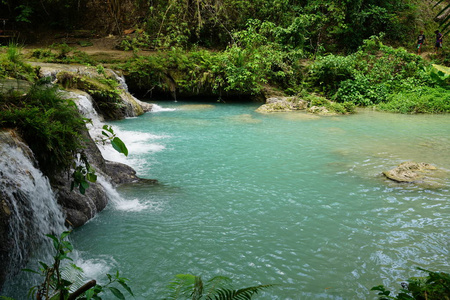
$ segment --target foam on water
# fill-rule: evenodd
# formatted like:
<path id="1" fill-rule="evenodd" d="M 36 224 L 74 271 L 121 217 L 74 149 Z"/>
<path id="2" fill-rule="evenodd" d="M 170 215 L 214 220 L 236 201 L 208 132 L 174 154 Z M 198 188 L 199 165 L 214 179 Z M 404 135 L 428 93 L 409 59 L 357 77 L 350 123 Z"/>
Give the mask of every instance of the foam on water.
<path id="1" fill-rule="evenodd" d="M 87 125 L 91 138 L 95 141 L 104 158 L 108 160 L 124 163 L 136 168 L 138 168 L 144 164 L 142 160 L 136 157 L 135 155 L 161 151 L 165 149 L 165 146 L 157 143 L 152 143 L 151 141 L 164 138 L 166 136 L 160 136 L 145 132 L 127 131 L 122 131 L 115 126 L 112 126 L 114 132 L 125 144 L 129 150 L 129 157 L 126 157 L 112 148 L 110 141 L 106 140 L 102 133 L 104 122 L 100 115 L 95 111 L 92 98 L 90 95 L 82 93 L 82 94 L 70 92 L 69 94 L 72 99 L 77 99 L 76 103 L 81 114 L 91 120 Z M 156 111 L 170 111 L 175 109 L 165 109 L 155 104 Z"/>
<path id="2" fill-rule="evenodd" d="M 156 104 L 153 104 L 151 112 L 159 112 L 170 111 L 174 111 L 177 109 L 175 108 L 164 108 Z"/>
<path id="3" fill-rule="evenodd" d="M 110 183 L 101 176 L 98 176 L 98 181 L 105 189 L 107 193 L 109 202 L 113 205 L 115 209 L 123 211 L 134 212 L 142 211 L 148 209 L 152 207 L 151 203 L 143 203 L 137 199 L 124 199 Z"/>
<path id="4" fill-rule="evenodd" d="M 87 280 L 95 279 L 96 281 L 105 280 L 106 274 L 111 272 L 110 271 L 115 264 L 115 260 L 111 257 L 93 258 L 85 260 L 80 257 L 76 260 L 76 265 L 83 270 L 83 277 Z"/>

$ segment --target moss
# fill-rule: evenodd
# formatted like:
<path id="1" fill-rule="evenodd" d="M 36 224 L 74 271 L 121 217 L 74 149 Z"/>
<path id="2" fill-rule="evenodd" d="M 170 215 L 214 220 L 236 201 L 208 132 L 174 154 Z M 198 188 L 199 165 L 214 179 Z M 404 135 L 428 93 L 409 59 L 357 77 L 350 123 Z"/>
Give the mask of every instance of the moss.
<path id="1" fill-rule="evenodd" d="M 57 74 L 58 83 L 67 89 L 77 89 L 85 91 L 91 95 L 99 112 L 107 119 L 121 119 L 125 116 L 123 111 L 124 107 L 120 99 L 120 92 L 117 87 L 118 85 L 116 81 L 112 79 L 98 77 L 96 78 L 85 76 L 81 76 L 72 72 L 61 72 Z"/>
<path id="2" fill-rule="evenodd" d="M 310 102 L 310 108 L 315 107 L 315 109 L 309 111 L 314 113 L 331 114 L 352 114 L 356 112 L 356 105 L 351 102 L 347 102 L 341 103 L 333 102 L 324 97 L 312 94 L 305 98 Z M 324 109 L 318 109 L 322 107 Z"/>

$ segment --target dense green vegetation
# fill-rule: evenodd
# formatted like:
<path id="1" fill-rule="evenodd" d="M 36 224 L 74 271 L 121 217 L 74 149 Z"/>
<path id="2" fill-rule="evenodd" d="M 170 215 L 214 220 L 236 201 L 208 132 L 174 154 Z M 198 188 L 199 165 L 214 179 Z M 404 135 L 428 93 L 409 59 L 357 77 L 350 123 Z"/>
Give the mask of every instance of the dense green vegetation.
<path id="1" fill-rule="evenodd" d="M 42 170 L 48 174 L 59 170 L 68 169 L 71 165 L 75 154 L 81 150 L 82 146 L 82 131 L 85 130 L 85 123 L 82 117 L 78 113 L 75 103 L 60 96 L 56 87 L 47 87 L 44 82 L 37 82 L 26 94 L 18 93 L 13 91 L 8 93 L 3 91 L 0 95 L 0 126 L 3 128 L 17 128 L 29 145 L 38 160 Z"/>
<path id="2" fill-rule="evenodd" d="M 419 268 L 418 269 L 429 274 L 423 277 L 412 277 L 401 284 L 402 288 L 400 292 L 395 296 L 382 285 L 374 287 L 370 290 L 378 291 L 379 300 L 387 300 L 391 299 L 402 300 L 446 300 L 450 299 L 450 274 L 443 272 L 435 272 Z"/>
<path id="3" fill-rule="evenodd" d="M 114 33 L 119 33 L 124 29 L 135 27 L 141 33 L 128 41 L 132 44 L 141 44 L 147 47 L 179 45 L 225 46 L 231 43 L 239 42 L 231 33 L 245 29 L 249 19 L 272 24 L 276 30 L 277 37 L 284 45 L 294 48 L 303 48 L 310 52 L 322 51 L 323 47 L 328 50 L 355 50 L 363 40 L 382 31 L 387 31 L 389 41 L 408 41 L 408 35 L 417 31 L 415 27 L 420 25 L 418 9 L 423 9 L 422 1 L 364 0 L 357 1 L 339 0 L 326 1 L 322 0 L 305 0 L 301 1 L 283 0 L 270 1 L 264 0 L 251 1 L 239 0 L 198 0 L 178 1 L 156 0 L 130 0 L 122 1 L 116 0 L 98 1 L 76 0 L 46 0 L 38 1 L 16 0 L 2 0 L 0 7 L 2 12 L 1 17 L 6 17 L 22 25 L 41 23 L 50 26 L 66 28 L 83 25 L 83 16 L 93 11 L 99 13 L 105 10 L 107 18 L 101 21 L 110 23 L 109 29 Z"/>
<path id="4" fill-rule="evenodd" d="M 444 48 L 439 54 L 417 55 L 414 43 L 418 30 L 425 30 L 430 45 L 433 39 L 432 33 L 440 25 L 432 19 L 442 12 L 442 7 L 433 9 L 428 1 L 410 0 L 403 1 L 389 0 L 301 0 L 250 1 L 238 0 L 189 0 L 185 1 L 163 0 L 108 0 L 104 1 L 72 0 L 1 0 L 0 5 L 0 18 L 6 18 L 15 24 L 16 29 L 26 32 L 41 23 L 43 29 L 61 28 L 80 30 L 93 25 L 95 29 L 88 34 L 123 34 L 124 29 L 132 28 L 131 33 L 123 36 L 119 48 L 135 52 L 133 57 L 119 63 L 110 61 L 112 67 L 123 71 L 132 90 L 146 96 L 159 95 L 175 97 L 207 96 L 215 99 L 260 97 L 268 89 L 305 99 L 312 106 L 322 106 L 340 113 L 354 112 L 355 106 L 375 108 L 379 110 L 400 113 L 450 113 L 449 72 L 432 64 L 450 65 L 450 52 Z M 37 70 L 26 63 L 16 43 L 0 49 L 0 83 L 13 79 L 31 82 L 31 89 L 25 91 L 6 88 L 4 82 L 0 87 L 0 127 L 18 127 L 37 157 L 42 169 L 47 173 L 72 167 L 74 154 L 82 152 L 82 133 L 85 122 L 79 115 L 73 102 L 60 96 L 57 88 L 37 80 Z M 61 73 L 57 79 L 63 88 L 78 88 L 93 94 L 99 107 L 106 116 L 114 117 L 114 110 L 120 110 L 117 87 L 111 80 L 91 80 L 69 73 Z M 423 280 L 410 279 L 409 287 L 395 298 L 381 286 L 376 288 L 380 293 L 380 299 L 434 299 L 430 296 L 435 292 L 435 299 L 444 299 L 441 293 L 448 293 L 448 276 L 444 273 L 429 272 L 429 276 Z M 96 65 L 103 63 L 78 50 L 63 43 L 31 51 L 28 59 L 50 62 Z M 86 190 L 91 172 L 87 160 L 75 173 L 75 187 Z M 201 282 L 197 276 L 185 276 L 194 287 Z M 85 20 L 84 15 L 107 14 L 93 20 Z M 151 55 L 142 55 L 142 50 L 155 50 Z M 105 128 L 108 138 L 114 138 L 114 133 Z M 448 26 L 448 17 L 442 20 L 443 27 Z M 99 26 L 100 20 L 108 26 Z"/>
<path id="5" fill-rule="evenodd" d="M 214 0 L 190 1 L 132 1 L 79 1 L 43 0 L 40 4 L 22 0 L 2 0 L 3 14 L 25 27 L 39 20 L 47 20 L 41 24 L 48 26 L 66 24 L 80 31 L 86 23 L 80 22 L 80 16 L 107 11 L 106 21 L 111 23 L 108 31 L 119 35 L 127 28 L 133 28 L 122 40 L 120 48 L 135 51 L 134 57 L 113 67 L 123 69 L 132 91 L 142 95 L 172 97 L 209 96 L 220 100 L 230 96 L 243 98 L 258 97 L 268 85 L 289 95 L 303 95 L 314 92 L 336 102 L 351 103 L 360 106 L 375 106 L 381 110 L 403 113 L 438 113 L 449 112 L 448 75 L 431 67 L 431 63 L 450 64 L 450 56 L 448 51 L 428 55 L 427 60 L 417 55 L 414 43 L 418 31 L 423 29 L 427 32 L 428 43 L 432 44 L 432 33 L 440 24 L 433 19 L 446 7 L 442 2 L 434 8 L 428 2 L 416 0 L 402 1 L 379 0 L 341 1 L 306 0 L 302 1 L 279 0 L 275 1 Z M 62 63 L 99 64 L 92 57 L 63 43 L 47 49 L 37 49 L 31 52 L 32 59 Z M 103 107 L 115 102 L 113 93 L 96 90 Z M 16 77 L 11 72 L 21 73 L 4 62 L 0 74 Z M 142 55 L 141 49 L 157 49 L 152 55 Z M 70 11 L 75 12 L 70 19 L 65 16 Z M 449 19 L 442 19 L 443 27 Z"/>
<path id="6" fill-rule="evenodd" d="M 42 283 L 31 288 L 29 292 L 29 297 L 33 299 L 42 299 L 47 300 L 54 299 L 63 300 L 88 299 L 100 300 L 103 294 L 108 291 L 118 299 L 126 299 L 121 290 L 114 286 L 115 285 L 125 290 L 133 296 L 133 292 L 127 284 L 127 279 L 120 276 L 118 271 L 113 275 L 107 273 L 108 283 L 104 285 L 97 284 L 94 279 L 83 284 L 82 278 L 83 270 L 74 264 L 67 262 L 72 260 L 69 255 L 73 250 L 72 244 L 66 240 L 70 232 L 67 231 L 62 233 L 59 237 L 50 234 L 46 236 L 51 238 L 54 246 L 54 254 L 51 266 L 44 262 L 39 262 L 40 266 L 39 271 L 28 269 L 24 269 L 24 271 L 35 273 L 42 276 Z"/>

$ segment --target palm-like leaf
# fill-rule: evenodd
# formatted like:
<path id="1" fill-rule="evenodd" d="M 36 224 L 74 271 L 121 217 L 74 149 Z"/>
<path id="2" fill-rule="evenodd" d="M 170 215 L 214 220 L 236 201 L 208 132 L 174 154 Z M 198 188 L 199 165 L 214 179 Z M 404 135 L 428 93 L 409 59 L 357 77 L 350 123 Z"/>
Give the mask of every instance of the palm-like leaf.
<path id="1" fill-rule="evenodd" d="M 202 280 L 201 277 L 189 274 L 178 274 L 169 285 L 171 292 L 167 299 L 186 299 L 199 300 L 203 299 L 208 300 L 246 300 L 251 299 L 252 296 L 261 290 L 272 286 L 274 285 L 261 285 L 239 289 L 228 288 L 231 281 L 228 277 L 220 276 L 215 277 L 209 280 L 205 284 Z"/>
<path id="2" fill-rule="evenodd" d="M 450 31 L 449 26 L 450 28 L 450 13 L 446 15 L 440 22 L 442 29 L 442 30 L 446 35 Z M 448 3 L 447 3 L 436 16 L 437 17 L 443 16 L 445 12 L 449 9 L 450 9 L 450 4 Z M 438 0 L 434 6 L 435 7 L 439 5 L 444 2 L 446 2 L 449 0 Z"/>
<path id="3" fill-rule="evenodd" d="M 261 285 L 257 286 L 249 287 L 245 288 L 236 290 L 230 289 L 220 289 L 216 290 L 215 294 L 205 299 L 210 300 L 250 300 L 254 294 L 256 294 L 261 290 L 265 288 L 271 287 L 273 285 Z"/>
<path id="4" fill-rule="evenodd" d="M 193 293 L 192 292 L 194 289 L 197 276 L 196 276 L 189 274 L 177 274 L 174 279 L 175 280 L 171 281 L 168 287 L 170 290 L 170 294 L 168 298 L 173 300 L 180 299 L 186 299 L 188 294 L 189 295 Z"/>

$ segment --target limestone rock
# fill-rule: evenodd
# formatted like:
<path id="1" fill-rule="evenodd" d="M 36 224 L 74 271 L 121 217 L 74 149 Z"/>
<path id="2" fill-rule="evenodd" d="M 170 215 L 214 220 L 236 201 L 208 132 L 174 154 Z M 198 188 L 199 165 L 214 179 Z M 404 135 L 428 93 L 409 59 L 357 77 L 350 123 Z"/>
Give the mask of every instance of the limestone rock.
<path id="1" fill-rule="evenodd" d="M 313 106 L 306 110 L 310 113 L 322 115 L 334 115 L 337 113 L 329 111 L 326 107 L 322 106 Z"/>
<path id="2" fill-rule="evenodd" d="M 277 97 L 273 97 L 267 98 L 266 103 L 257 109 L 256 111 L 265 113 L 268 112 L 283 112 L 290 111 L 303 110 L 307 108 L 308 102 L 297 97 L 275 96 Z"/>
<path id="3" fill-rule="evenodd" d="M 100 112 L 110 119 L 121 119 L 125 117 L 133 117 L 141 115 L 145 112 L 150 111 L 153 105 L 141 101 L 132 96 L 128 91 L 128 87 L 125 82 L 124 77 L 113 70 L 109 69 L 103 69 L 103 72 L 98 72 L 97 68 L 83 65 L 69 65 L 49 63 L 30 62 L 31 65 L 39 68 L 39 77 L 51 77 L 52 82 L 56 83 L 60 80 L 57 78 L 63 78 L 69 76 L 80 78 L 91 78 L 85 81 L 89 88 L 85 89 L 91 89 L 93 88 L 88 86 L 93 86 L 100 90 L 107 90 L 107 87 L 102 85 L 98 79 L 102 79 L 107 78 L 116 80 L 118 84 L 118 88 L 121 92 L 119 96 L 122 102 L 122 108 L 112 112 Z M 84 81 L 78 80 L 76 81 L 80 84 Z"/>
<path id="4" fill-rule="evenodd" d="M 438 169 L 436 167 L 427 163 L 404 162 L 397 167 L 391 170 L 383 172 L 386 177 L 394 181 L 399 182 L 413 182 L 422 180 L 426 177 L 430 175 L 434 171 Z"/>

